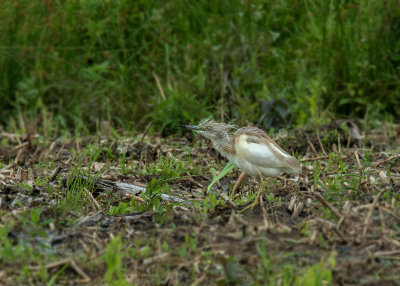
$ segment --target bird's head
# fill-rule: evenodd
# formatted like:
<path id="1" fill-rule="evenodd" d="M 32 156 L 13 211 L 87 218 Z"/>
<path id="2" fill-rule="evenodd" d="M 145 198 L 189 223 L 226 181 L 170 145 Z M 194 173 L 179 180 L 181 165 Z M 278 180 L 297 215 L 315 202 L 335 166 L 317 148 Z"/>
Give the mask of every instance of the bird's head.
<path id="1" fill-rule="evenodd" d="M 191 129 L 203 136 L 213 141 L 217 141 L 229 139 L 229 131 L 236 128 L 236 126 L 223 123 L 218 123 L 212 120 L 208 119 L 201 121 L 198 125 L 180 125 L 180 127 Z"/>

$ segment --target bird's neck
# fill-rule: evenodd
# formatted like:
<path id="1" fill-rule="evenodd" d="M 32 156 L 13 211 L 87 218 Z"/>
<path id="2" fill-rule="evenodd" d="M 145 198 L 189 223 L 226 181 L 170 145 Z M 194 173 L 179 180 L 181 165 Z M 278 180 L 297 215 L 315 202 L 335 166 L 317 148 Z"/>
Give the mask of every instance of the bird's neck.
<path id="1" fill-rule="evenodd" d="M 224 137 L 219 140 L 217 140 L 213 141 L 214 148 L 222 155 L 227 158 L 230 159 L 235 153 L 235 151 L 233 141 L 233 137 L 232 139 L 229 135 L 225 135 Z"/>

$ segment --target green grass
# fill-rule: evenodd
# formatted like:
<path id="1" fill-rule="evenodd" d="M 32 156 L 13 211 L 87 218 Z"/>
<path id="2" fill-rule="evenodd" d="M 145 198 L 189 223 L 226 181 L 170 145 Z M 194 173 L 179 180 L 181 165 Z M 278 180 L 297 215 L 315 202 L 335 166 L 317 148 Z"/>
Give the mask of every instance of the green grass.
<path id="1" fill-rule="evenodd" d="M 144 128 L 149 121 L 153 123 L 151 129 L 169 134 L 177 132 L 174 128 L 177 124 L 193 122 L 208 116 L 228 120 L 233 119 L 242 126 L 247 121 L 258 122 L 265 127 L 324 122 L 335 115 L 365 117 L 367 123 L 376 117 L 392 122 L 398 115 L 400 49 L 399 45 L 400 25 L 400 9 L 395 0 L 350 2 L 337 0 L 323 1 L 250 1 L 239 0 L 211 2 L 207 1 L 133 1 L 123 0 L 101 1 L 90 0 L 70 1 L 49 1 L 7 0 L 2 2 L 0 30 L 0 109 L 2 116 L 0 123 L 12 130 L 41 130 L 46 136 L 66 131 L 77 135 L 101 129 L 102 121 L 109 121 L 113 127 L 138 130 Z M 160 83 L 160 89 L 156 83 L 156 77 Z"/>

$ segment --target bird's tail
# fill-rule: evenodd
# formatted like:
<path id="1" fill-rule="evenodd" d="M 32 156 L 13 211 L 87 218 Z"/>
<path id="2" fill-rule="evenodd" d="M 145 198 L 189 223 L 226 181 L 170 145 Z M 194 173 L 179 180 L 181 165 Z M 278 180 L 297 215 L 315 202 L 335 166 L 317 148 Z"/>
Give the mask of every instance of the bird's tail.
<path id="1" fill-rule="evenodd" d="M 294 157 L 290 156 L 291 157 L 286 158 L 287 167 L 285 167 L 284 172 L 290 175 L 296 175 L 300 173 L 302 169 L 302 167 L 299 161 Z"/>

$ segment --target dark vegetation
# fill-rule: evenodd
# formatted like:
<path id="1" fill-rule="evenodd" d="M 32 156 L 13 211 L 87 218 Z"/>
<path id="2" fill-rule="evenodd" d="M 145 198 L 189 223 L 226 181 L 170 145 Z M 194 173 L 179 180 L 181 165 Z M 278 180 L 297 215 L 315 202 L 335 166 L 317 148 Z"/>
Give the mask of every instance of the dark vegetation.
<path id="1" fill-rule="evenodd" d="M 0 213 L 0 285 L 7 285 L 194 285 L 395 285 L 399 282 L 400 226 L 400 128 L 399 124 L 400 70 L 400 7 L 397 1 L 202 1 L 96 1 L 92 0 L 52 1 L 0 0 Z M 175 126 L 196 122 L 207 117 L 240 125 L 255 125 L 267 131 L 278 144 L 302 161 L 303 169 L 299 178 L 283 177 L 266 180 L 261 206 L 241 212 L 255 197 L 259 181 L 247 176 L 236 198 L 232 198 L 231 191 L 239 170 L 226 172 L 226 161 L 213 150 L 209 143 L 190 133 L 183 133 Z"/>
<path id="2" fill-rule="evenodd" d="M 92 1 L 20 1 L 2 1 L 0 12 L 0 97 L 1 122 L 10 128 L 26 128 L 20 117 L 29 122 L 37 121 L 41 129 L 51 135 L 64 131 L 84 133 L 96 131 L 104 120 L 116 128 L 143 130 L 150 120 L 154 130 L 175 133 L 174 126 L 180 122 L 195 122 L 207 116 L 234 121 L 240 125 L 250 122 L 259 123 L 266 128 L 311 123 L 323 123 L 335 116 L 376 118 L 392 121 L 399 118 L 400 8 L 397 1 L 216 1 Z"/>

